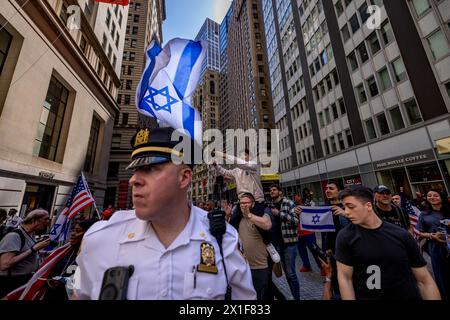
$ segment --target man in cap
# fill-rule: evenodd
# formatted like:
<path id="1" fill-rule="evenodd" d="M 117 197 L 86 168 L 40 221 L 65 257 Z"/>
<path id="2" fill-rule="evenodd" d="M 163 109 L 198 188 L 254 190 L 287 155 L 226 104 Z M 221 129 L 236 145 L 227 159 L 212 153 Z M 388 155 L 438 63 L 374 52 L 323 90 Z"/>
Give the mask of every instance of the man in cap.
<path id="1" fill-rule="evenodd" d="M 84 236 L 80 254 L 77 260 L 80 267 L 80 284 L 77 294 L 82 299 L 99 299 L 101 292 L 103 275 L 107 269 L 119 266 L 126 267 L 133 265 L 135 269 L 128 282 L 128 287 L 124 288 L 127 300 L 158 299 L 224 299 L 228 284 L 232 290 L 231 299 L 255 299 L 256 295 L 252 283 L 251 273 L 247 262 L 238 250 L 240 246 L 236 230 L 227 225 L 222 244 L 223 254 L 216 239 L 210 233 L 209 222 L 206 212 L 190 204 L 187 194 L 192 178 L 192 166 L 184 164 L 177 164 L 172 161 L 172 156 L 179 157 L 184 156 L 174 148 L 179 141 L 172 141 L 173 129 L 169 128 L 141 129 L 132 139 L 132 161 L 128 168 L 135 172 L 129 182 L 132 187 L 134 210 L 118 212 L 109 220 L 96 223 Z"/>
<path id="2" fill-rule="evenodd" d="M 390 189 L 384 185 L 380 185 L 374 188 L 375 203 L 374 210 L 377 215 L 383 220 L 394 224 L 407 230 L 410 230 L 411 226 L 408 214 L 400 207 L 396 205 L 392 202 L 392 194 Z"/>

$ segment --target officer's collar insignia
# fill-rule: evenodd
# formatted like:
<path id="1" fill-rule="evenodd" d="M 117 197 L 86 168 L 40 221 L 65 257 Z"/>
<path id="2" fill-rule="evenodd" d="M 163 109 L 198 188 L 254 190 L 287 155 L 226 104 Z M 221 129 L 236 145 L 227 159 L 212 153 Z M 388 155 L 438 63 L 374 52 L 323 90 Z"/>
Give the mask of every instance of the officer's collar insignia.
<path id="1" fill-rule="evenodd" d="M 133 239 L 135 237 L 135 233 L 129 233 L 128 235 L 128 239 Z"/>
<path id="2" fill-rule="evenodd" d="M 216 274 L 218 273 L 218 269 L 215 263 L 215 253 L 214 246 L 211 244 L 206 242 L 202 242 L 204 243 L 201 243 L 201 261 L 197 268 L 198 272 L 204 272 L 209 273 Z"/>
<path id="3" fill-rule="evenodd" d="M 135 147 L 136 147 L 143 144 L 147 144 L 149 141 L 149 130 L 147 129 L 143 129 L 138 132 L 138 133 L 135 140 Z"/>

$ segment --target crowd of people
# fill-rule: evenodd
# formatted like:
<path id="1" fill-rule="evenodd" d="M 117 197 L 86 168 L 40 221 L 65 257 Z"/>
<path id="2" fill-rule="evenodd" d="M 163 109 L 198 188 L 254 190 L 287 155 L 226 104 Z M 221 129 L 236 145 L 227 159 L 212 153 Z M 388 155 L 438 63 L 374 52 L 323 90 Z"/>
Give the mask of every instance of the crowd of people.
<path id="1" fill-rule="evenodd" d="M 74 220 L 70 242 L 51 252 L 46 252 L 51 240 L 35 236 L 49 228 L 50 218 L 46 210 L 39 209 L 29 212 L 22 221 L 15 210 L 0 210 L 0 296 L 10 300 L 21 298 L 52 300 L 113 298 L 142 299 L 229 299 L 287 300 L 272 279 L 285 275 L 292 297 L 301 300 L 298 272 L 312 272 L 308 249 L 323 278 L 323 298 L 327 300 L 423 299 L 448 300 L 450 292 L 449 224 L 450 218 L 450 204 L 448 198 L 437 189 L 408 201 L 403 188 L 396 194 L 383 184 L 371 189 L 360 185 L 344 188 L 341 181 L 328 181 L 325 190 L 326 206 L 331 213 L 335 231 L 318 233 L 302 229 L 302 215 L 311 207 L 317 206 L 310 191 L 288 199 L 279 185 L 273 184 L 266 200 L 260 179 L 261 169 L 246 149 L 239 159 L 217 152 L 218 157 L 237 162 L 236 168 L 226 169 L 214 161 L 210 169 L 235 181 L 238 201 L 234 204 L 225 198 L 193 203 L 187 197 L 192 178 L 192 165 L 172 163 L 171 158 L 175 145 L 170 139 L 172 131 L 167 127 L 138 132 L 132 139 L 133 155 L 129 169 L 134 171 L 131 181 L 134 210 L 116 211 L 110 205 L 102 214 L 99 220 Z M 121 277 L 123 288 L 116 288 L 117 296 L 104 291 L 103 282 L 117 286 L 117 280 L 107 283 L 117 269 L 127 277 Z M 72 276 L 75 267 L 77 284 L 73 295 L 66 290 L 65 281 Z M 34 280 L 32 297 L 26 288 Z M 299 270 L 296 266 L 297 254 L 302 264 Z M 424 256 L 431 260 L 431 274 Z"/>

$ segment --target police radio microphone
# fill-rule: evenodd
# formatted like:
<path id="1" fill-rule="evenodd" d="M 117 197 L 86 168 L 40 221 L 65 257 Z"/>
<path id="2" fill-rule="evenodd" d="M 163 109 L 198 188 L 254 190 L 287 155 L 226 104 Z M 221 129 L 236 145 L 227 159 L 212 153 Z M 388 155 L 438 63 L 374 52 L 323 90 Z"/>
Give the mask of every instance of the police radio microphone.
<path id="1" fill-rule="evenodd" d="M 225 212 L 222 210 L 216 209 L 208 213 L 208 215 L 210 230 L 211 235 L 215 237 L 218 243 L 224 269 L 227 285 L 225 297 L 225 300 L 231 300 L 231 287 L 229 283 L 222 246 L 223 235 L 225 234 L 226 230 Z"/>
<path id="2" fill-rule="evenodd" d="M 222 243 L 223 235 L 225 234 L 226 230 L 225 212 L 221 210 L 217 209 L 214 210 L 208 213 L 209 224 L 210 226 L 210 232 L 217 240 L 220 246 Z"/>

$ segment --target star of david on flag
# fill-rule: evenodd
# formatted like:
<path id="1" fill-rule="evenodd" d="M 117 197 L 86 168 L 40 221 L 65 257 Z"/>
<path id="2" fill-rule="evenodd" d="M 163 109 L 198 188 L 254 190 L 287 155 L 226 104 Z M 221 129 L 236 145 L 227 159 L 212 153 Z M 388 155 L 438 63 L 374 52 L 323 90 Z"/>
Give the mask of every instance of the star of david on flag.
<path id="1" fill-rule="evenodd" d="M 171 113 L 171 106 L 180 101 L 170 96 L 170 95 L 168 87 L 167 86 L 160 90 L 154 89 L 156 88 L 149 87 L 147 96 L 145 96 L 145 101 L 150 104 L 153 109 L 157 111 L 163 110 L 168 112 Z"/>
<path id="2" fill-rule="evenodd" d="M 332 213 L 331 206 L 321 207 L 302 207 L 301 220 L 301 226 L 302 230 L 310 231 L 315 232 L 331 232 L 336 231 L 335 225 L 334 225 Z"/>
<path id="3" fill-rule="evenodd" d="M 206 54 L 207 43 L 203 41 L 194 41 L 176 38 L 168 42 L 163 48 L 155 41 L 151 42 L 146 53 L 146 65 L 136 92 L 136 105 L 139 113 L 157 119 L 159 123 L 177 129 L 183 129 L 198 145 L 202 145 L 202 123 L 199 111 L 192 106 L 192 96 L 200 79 L 202 63 Z"/>

